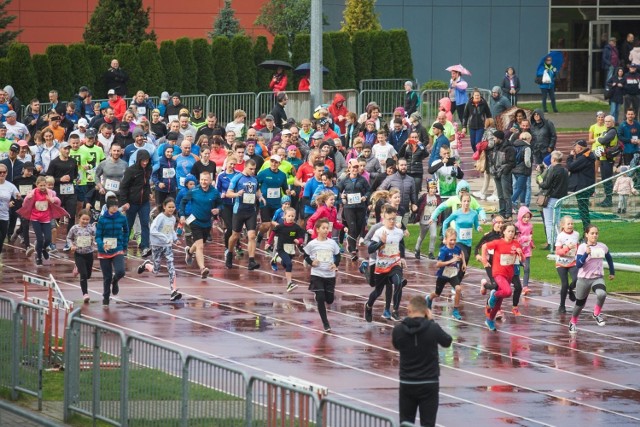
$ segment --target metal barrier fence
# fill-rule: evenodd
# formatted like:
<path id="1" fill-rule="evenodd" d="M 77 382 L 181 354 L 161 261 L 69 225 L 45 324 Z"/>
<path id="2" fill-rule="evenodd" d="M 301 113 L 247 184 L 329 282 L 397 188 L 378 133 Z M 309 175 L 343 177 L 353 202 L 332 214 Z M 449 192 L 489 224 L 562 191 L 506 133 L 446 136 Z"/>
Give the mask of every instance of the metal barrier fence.
<path id="1" fill-rule="evenodd" d="M 246 123 L 249 124 L 256 118 L 256 94 L 251 91 L 246 93 L 220 94 L 213 94 L 208 96 L 205 107 L 207 113 L 213 112 L 216 116 L 219 124 L 224 124 L 233 121 L 235 110 L 242 109 L 247 115 Z"/>
<path id="2" fill-rule="evenodd" d="M 288 117 L 295 118 L 298 122 L 303 118 L 310 117 L 316 106 L 311 106 L 311 97 L 310 92 L 304 91 L 287 91 L 288 101 L 285 108 Z M 327 90 L 323 91 L 323 104 L 331 104 L 336 93 L 340 93 L 344 96 L 347 107 L 350 111 L 355 111 L 358 105 L 357 101 L 358 97 L 357 91 L 353 89 L 345 89 L 341 90 Z M 256 95 L 255 109 L 256 115 L 264 113 L 269 113 L 272 109 L 276 101 L 273 92 L 261 92 Z M 280 127 L 278 123 L 276 126 Z"/>
<path id="3" fill-rule="evenodd" d="M 360 80 L 359 85 L 359 91 L 372 90 L 399 90 L 404 89 L 404 83 L 407 81 L 412 81 L 414 84 L 414 89 L 418 88 L 417 82 L 411 79 L 407 78 L 397 78 L 393 79 L 368 79 Z"/>
<path id="4" fill-rule="evenodd" d="M 7 402 L 0 400 L 0 426 L 15 426 L 19 425 L 23 427 L 29 427 L 34 425 L 46 427 L 63 427 L 62 424 L 46 419 L 39 415 Z"/>
<path id="5" fill-rule="evenodd" d="M 42 409 L 42 383 L 44 335 L 44 316 L 45 308 L 26 302 L 16 302 L 0 295 L 0 363 L 2 367 L 0 374 L 0 386 L 9 389 L 12 399 L 16 399 L 19 391 L 38 398 L 38 408 Z"/>
<path id="6" fill-rule="evenodd" d="M 374 102 L 379 106 L 381 115 L 387 117 L 392 116 L 395 109 L 400 106 L 404 106 L 405 90 L 375 90 L 361 90 L 358 96 L 358 111 L 364 112 L 369 103 Z"/>
<path id="7" fill-rule="evenodd" d="M 320 407 L 318 413 L 322 418 L 318 425 L 335 427 L 339 426 L 362 427 L 396 427 L 396 421 L 390 417 L 378 414 L 365 412 L 358 408 L 327 396 L 320 401 Z"/>

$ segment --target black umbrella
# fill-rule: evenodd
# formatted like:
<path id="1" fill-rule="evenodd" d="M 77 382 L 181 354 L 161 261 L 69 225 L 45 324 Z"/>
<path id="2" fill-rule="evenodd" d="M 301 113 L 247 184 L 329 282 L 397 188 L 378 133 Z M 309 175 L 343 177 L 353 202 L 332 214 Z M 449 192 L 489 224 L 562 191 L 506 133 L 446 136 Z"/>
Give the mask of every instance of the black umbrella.
<path id="1" fill-rule="evenodd" d="M 304 75 L 310 72 L 310 63 L 303 63 L 298 66 L 294 71 L 295 74 Z M 322 66 L 322 70 L 323 74 L 327 74 L 331 71 L 330 70 L 324 66 Z"/>
<path id="2" fill-rule="evenodd" d="M 259 66 L 263 68 L 272 70 L 276 70 L 280 67 L 287 69 L 293 69 L 292 65 L 287 62 L 279 60 L 266 60 L 259 64 Z"/>

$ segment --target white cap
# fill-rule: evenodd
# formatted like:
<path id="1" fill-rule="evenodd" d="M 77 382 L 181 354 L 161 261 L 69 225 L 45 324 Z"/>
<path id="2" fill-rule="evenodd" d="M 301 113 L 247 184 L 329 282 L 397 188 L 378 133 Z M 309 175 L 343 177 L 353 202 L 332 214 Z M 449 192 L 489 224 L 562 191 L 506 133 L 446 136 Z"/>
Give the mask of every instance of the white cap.
<path id="1" fill-rule="evenodd" d="M 287 129 L 283 129 L 285 130 L 282 130 L 281 134 L 284 135 L 291 135 L 291 131 Z"/>
<path id="2" fill-rule="evenodd" d="M 278 162 L 279 163 L 283 162 L 282 161 L 281 157 L 280 156 L 276 154 L 277 155 L 272 155 L 270 158 L 270 160 L 273 160 Z"/>
<path id="3" fill-rule="evenodd" d="M 109 89 L 107 93 L 107 95 L 115 95 L 115 90 L 113 89 Z"/>
<path id="4" fill-rule="evenodd" d="M 117 198 L 117 195 L 112 191 L 108 191 L 105 196 L 105 200 L 109 199 L 110 198 Z"/>
<path id="5" fill-rule="evenodd" d="M 77 123 L 78 127 L 87 127 L 88 125 L 88 121 L 84 118 L 80 118 Z"/>

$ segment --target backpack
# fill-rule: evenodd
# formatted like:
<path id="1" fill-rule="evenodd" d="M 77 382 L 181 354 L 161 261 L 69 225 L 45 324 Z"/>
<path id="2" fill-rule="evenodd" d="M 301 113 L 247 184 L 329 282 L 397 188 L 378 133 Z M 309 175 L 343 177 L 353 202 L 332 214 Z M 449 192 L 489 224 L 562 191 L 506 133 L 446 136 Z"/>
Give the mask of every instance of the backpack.
<path id="1" fill-rule="evenodd" d="M 515 160 L 516 165 L 518 165 L 523 162 L 524 162 L 524 157 L 527 146 L 515 146 L 516 151 Z"/>

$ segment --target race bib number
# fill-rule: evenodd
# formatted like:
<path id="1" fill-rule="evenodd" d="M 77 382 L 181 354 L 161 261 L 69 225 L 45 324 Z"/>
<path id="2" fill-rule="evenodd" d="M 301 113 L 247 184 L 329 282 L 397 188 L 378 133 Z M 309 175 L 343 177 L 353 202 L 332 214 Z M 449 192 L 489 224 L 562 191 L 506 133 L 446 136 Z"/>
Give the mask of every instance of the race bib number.
<path id="1" fill-rule="evenodd" d="M 186 186 L 185 185 L 186 177 L 180 177 L 179 181 L 179 185 L 182 187 Z"/>
<path id="2" fill-rule="evenodd" d="M 169 115 L 168 118 L 168 122 L 170 123 L 175 120 L 178 120 L 178 115 Z"/>
<path id="3" fill-rule="evenodd" d="M 196 220 L 196 217 L 192 214 L 186 219 L 186 223 L 190 225 L 190 224 Z"/>
<path id="4" fill-rule="evenodd" d="M 442 277 L 447 277 L 449 278 L 457 276 L 458 272 L 458 268 L 454 266 L 448 266 L 443 269 Z"/>
<path id="5" fill-rule="evenodd" d="M 146 115 L 146 107 L 142 106 L 138 106 L 137 109 L 137 113 L 139 117 L 142 116 Z"/>
<path id="6" fill-rule="evenodd" d="M 106 179 L 104 187 L 106 189 L 104 190 L 118 192 L 119 190 L 120 182 L 115 180 L 107 179 Z"/>
<path id="7" fill-rule="evenodd" d="M 79 248 L 86 248 L 91 246 L 92 242 L 92 237 L 90 236 L 77 236 L 76 241 L 76 246 Z"/>
<path id="8" fill-rule="evenodd" d="M 113 249 L 117 247 L 117 238 L 104 238 L 103 243 L 104 248 L 105 250 L 109 250 Z"/>
<path id="9" fill-rule="evenodd" d="M 329 232 L 330 234 L 333 230 L 333 222 L 328 222 L 329 228 Z"/>
<path id="10" fill-rule="evenodd" d="M 170 224 L 166 224 L 162 227 L 161 231 L 163 234 L 168 235 L 172 233 L 173 231 L 173 226 Z"/>
<path id="11" fill-rule="evenodd" d="M 243 193 L 242 200 L 243 203 L 246 204 L 255 204 L 256 196 L 255 194 L 251 193 Z"/>
<path id="12" fill-rule="evenodd" d="M 48 201 L 36 201 L 35 204 L 35 209 L 42 212 L 47 211 L 49 207 Z"/>
<path id="13" fill-rule="evenodd" d="M 400 215 L 397 215 L 395 218 L 395 223 L 396 227 L 401 228 L 402 226 L 402 218 L 404 218 Z"/>
<path id="14" fill-rule="evenodd" d="M 284 244 L 283 245 L 283 249 L 286 253 L 290 255 L 294 255 L 295 253 L 295 245 L 291 243 L 286 243 Z"/>
<path id="15" fill-rule="evenodd" d="M 333 253 L 329 250 L 321 250 L 317 252 L 316 256 L 316 260 L 317 260 L 322 263 L 333 263 Z"/>
<path id="16" fill-rule="evenodd" d="M 459 231 L 459 236 L 460 240 L 471 240 L 472 238 L 472 229 L 470 228 L 460 228 Z"/>
<path id="17" fill-rule="evenodd" d="M 357 204 L 361 203 L 361 195 L 358 193 L 350 193 L 348 194 L 347 195 L 347 204 Z"/>
<path id="18" fill-rule="evenodd" d="M 515 264 L 516 256 L 511 254 L 501 254 L 500 257 L 500 265 L 505 266 L 513 265 Z"/>
<path id="19" fill-rule="evenodd" d="M 605 253 L 604 249 L 597 247 L 595 247 L 591 249 L 591 253 L 590 254 L 591 258 L 594 258 L 601 259 L 605 257 Z"/>
<path id="20" fill-rule="evenodd" d="M 400 251 L 399 250 L 399 244 L 397 243 L 386 243 L 382 250 L 382 255 L 387 256 L 387 257 L 392 256 L 399 255 Z"/>
<path id="21" fill-rule="evenodd" d="M 90 169 L 86 171 L 86 180 L 89 182 L 94 182 L 95 180 L 95 169 Z"/>
<path id="22" fill-rule="evenodd" d="M 280 198 L 281 190 L 280 188 L 268 188 L 267 191 L 267 198 L 272 199 Z"/>
<path id="23" fill-rule="evenodd" d="M 170 179 L 175 177 L 176 174 L 175 169 L 171 168 L 164 168 L 162 174 L 162 178 L 166 179 Z"/>
<path id="24" fill-rule="evenodd" d="M 64 183 L 66 184 L 60 184 L 60 194 L 63 195 L 67 195 L 74 194 L 74 185 L 69 183 Z"/>
<path id="25" fill-rule="evenodd" d="M 19 188 L 19 192 L 22 196 L 26 196 L 27 195 L 30 190 L 31 192 L 32 186 L 30 185 L 20 185 Z"/>

